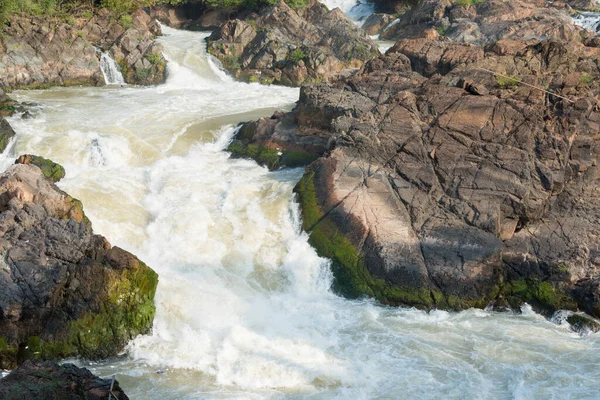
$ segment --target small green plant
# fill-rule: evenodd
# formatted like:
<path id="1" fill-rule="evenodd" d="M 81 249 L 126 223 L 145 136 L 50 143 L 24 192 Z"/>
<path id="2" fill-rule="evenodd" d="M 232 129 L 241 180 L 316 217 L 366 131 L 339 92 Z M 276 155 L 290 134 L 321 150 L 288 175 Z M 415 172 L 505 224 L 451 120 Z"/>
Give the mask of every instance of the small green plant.
<path id="1" fill-rule="evenodd" d="M 369 48 L 365 45 L 361 43 L 360 43 L 354 47 L 354 57 L 358 59 L 364 61 L 370 58 L 370 53 Z"/>
<path id="2" fill-rule="evenodd" d="M 146 57 L 150 63 L 155 64 L 159 64 L 157 63 L 161 62 L 161 55 L 158 53 L 154 53 L 156 54 L 151 54 Z"/>
<path id="3" fill-rule="evenodd" d="M 76 34 L 76 35 L 78 38 L 82 38 L 82 40 L 85 36 L 85 33 L 84 32 L 80 30 L 81 31 L 77 31 Z"/>
<path id="4" fill-rule="evenodd" d="M 307 54 L 303 52 L 300 48 L 296 48 L 290 53 L 289 54 L 288 59 L 296 63 L 297 63 L 303 60 L 307 57 Z"/>
<path id="5" fill-rule="evenodd" d="M 91 19 L 93 15 L 90 11 L 86 11 L 82 13 L 81 12 L 81 17 L 87 19 Z"/>
<path id="6" fill-rule="evenodd" d="M 248 82 L 253 83 L 255 83 L 259 81 L 259 80 L 255 75 L 251 75 L 250 77 L 249 75 Z"/>
<path id="7" fill-rule="evenodd" d="M 235 71 L 241 69 L 241 66 L 239 62 L 239 58 L 234 50 L 232 52 L 224 57 L 223 56 L 222 62 L 223 66 L 227 69 L 231 71 Z"/>
<path id="8" fill-rule="evenodd" d="M 594 78 L 593 76 L 589 74 L 584 72 L 579 77 L 579 83 L 587 85 L 591 84 L 594 80 Z"/>
<path id="9" fill-rule="evenodd" d="M 131 15 L 122 15 L 119 19 L 119 24 L 126 30 L 130 29 L 133 27 L 133 23 Z"/>
<path id="10" fill-rule="evenodd" d="M 256 29 L 256 20 L 252 19 L 246 20 L 246 22 L 254 29 Z"/>
<path id="11" fill-rule="evenodd" d="M 485 1 L 486 0 L 454 0 L 454 4 L 464 7 L 468 7 L 471 5 L 473 5 L 481 3 Z"/>
<path id="12" fill-rule="evenodd" d="M 150 69 L 142 68 L 138 68 L 135 72 L 135 77 L 136 81 L 141 82 L 145 81 L 149 76 L 151 72 L 151 70 Z"/>
<path id="13" fill-rule="evenodd" d="M 292 8 L 297 9 L 302 9 L 306 7 L 308 5 L 309 1 L 307 0 L 286 0 L 286 4 Z"/>
<path id="14" fill-rule="evenodd" d="M 506 89 L 515 87 L 519 86 L 520 82 L 520 81 L 517 76 L 512 76 L 494 75 L 494 78 L 498 87 L 502 89 Z"/>
<path id="15" fill-rule="evenodd" d="M 439 35 L 443 37 L 444 36 L 446 35 L 447 31 L 448 30 L 444 27 L 440 25 L 435 28 Z"/>

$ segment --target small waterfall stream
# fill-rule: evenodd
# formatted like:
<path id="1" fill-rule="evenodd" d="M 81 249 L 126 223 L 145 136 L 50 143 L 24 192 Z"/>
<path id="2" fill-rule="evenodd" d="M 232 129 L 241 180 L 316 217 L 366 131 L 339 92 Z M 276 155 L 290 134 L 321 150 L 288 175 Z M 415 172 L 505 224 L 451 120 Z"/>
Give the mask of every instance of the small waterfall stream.
<path id="1" fill-rule="evenodd" d="M 105 81 L 106 85 L 124 85 L 126 84 L 123 77 L 118 65 L 108 52 L 103 52 L 100 59 L 100 65 Z"/>
<path id="2" fill-rule="evenodd" d="M 573 18 L 575 24 L 579 25 L 588 30 L 598 33 L 600 32 L 600 13 L 596 12 L 579 12 Z"/>

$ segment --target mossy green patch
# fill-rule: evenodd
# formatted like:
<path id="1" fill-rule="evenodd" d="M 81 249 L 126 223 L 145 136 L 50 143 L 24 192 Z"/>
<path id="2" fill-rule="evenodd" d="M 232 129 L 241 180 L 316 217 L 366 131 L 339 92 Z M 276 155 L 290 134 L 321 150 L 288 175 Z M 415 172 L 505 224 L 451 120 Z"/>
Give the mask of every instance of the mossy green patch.
<path id="1" fill-rule="evenodd" d="M 566 294 L 555 288 L 550 282 L 540 281 L 536 279 L 523 279 L 509 282 L 502 288 L 503 296 L 506 297 L 511 307 L 518 308 L 523 302 L 527 302 L 537 309 L 550 314 L 560 309 L 573 310 L 577 309 L 577 305 L 575 301 Z"/>
<path id="2" fill-rule="evenodd" d="M 255 160 L 258 164 L 263 165 L 272 170 L 277 169 L 280 165 L 280 156 L 277 150 L 265 147 L 266 146 L 250 144 L 248 145 L 239 140 L 233 140 L 227 150 L 231 152 L 233 157 L 238 158 L 250 158 Z"/>
<path id="3" fill-rule="evenodd" d="M 154 297 L 158 280 L 157 274 L 139 260 L 137 265 L 120 271 L 112 270 L 108 285 L 108 296 L 102 304 L 98 312 L 87 312 L 69 324 L 65 335 L 60 339 L 53 341 L 44 340 L 37 336 L 33 336 L 28 339 L 26 349 L 23 353 L 17 356 L 17 346 L 6 346 L 6 340 L 0 338 L 0 360 L 10 360 L 13 364 L 18 357 L 21 361 L 26 359 L 37 360 L 56 360 L 69 357 L 80 356 L 90 359 L 101 359 L 113 355 L 129 341 L 138 335 L 148 333 L 151 327 L 155 312 Z"/>
<path id="4" fill-rule="evenodd" d="M 233 158 L 249 158 L 254 160 L 259 164 L 265 166 L 271 170 L 275 170 L 281 167 L 288 167 L 293 168 L 307 165 L 317 159 L 319 155 L 301 151 L 279 150 L 256 144 L 246 144 L 241 140 L 236 140 L 232 141 L 227 150 L 231 152 Z"/>
<path id="5" fill-rule="evenodd" d="M 29 163 L 36 166 L 40 168 L 44 176 L 45 176 L 53 182 L 56 183 L 66 176 L 65 169 L 61 165 L 54 162 L 48 159 L 39 156 L 31 155 Z"/>

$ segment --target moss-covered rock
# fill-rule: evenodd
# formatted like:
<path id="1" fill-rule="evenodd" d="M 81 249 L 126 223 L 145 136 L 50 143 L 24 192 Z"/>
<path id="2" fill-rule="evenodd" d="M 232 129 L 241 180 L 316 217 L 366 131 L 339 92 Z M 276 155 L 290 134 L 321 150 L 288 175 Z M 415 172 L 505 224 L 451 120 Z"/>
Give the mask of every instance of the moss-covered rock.
<path id="1" fill-rule="evenodd" d="M 243 140 L 234 139 L 227 149 L 234 158 L 247 158 L 255 160 L 260 165 L 265 166 L 271 170 L 275 170 L 285 166 L 291 168 L 308 165 L 319 157 L 316 155 L 301 151 L 275 149 L 259 144 L 246 144 Z"/>
<path id="2" fill-rule="evenodd" d="M 567 322 L 571 325 L 571 329 L 582 334 L 589 333 L 593 333 L 600 332 L 600 322 L 589 317 L 589 316 L 578 314 L 572 314 L 567 317 Z"/>
<path id="3" fill-rule="evenodd" d="M 26 154 L 28 155 L 23 155 L 18 158 L 15 163 L 18 164 L 29 164 L 37 166 L 41 170 L 43 175 L 55 183 L 59 181 L 66 176 L 65 169 L 59 164 L 52 161 L 39 156 Z"/>
<path id="4" fill-rule="evenodd" d="M 112 247 L 103 236 L 94 235 L 81 203 L 56 187 L 51 179 L 56 174 L 42 174 L 43 169 L 54 171 L 56 164 L 44 159 L 45 168 L 34 167 L 34 162 L 19 163 L 9 168 L 0 178 L 0 200 L 5 206 L 1 214 L 6 232 L 0 254 L 9 272 L 0 279 L 0 307 L 3 316 L 0 320 L 0 368 L 11 368 L 25 360 L 55 360 L 68 357 L 82 357 L 90 359 L 101 359 L 117 355 L 133 337 L 150 332 L 155 311 L 154 299 L 158 278 L 154 271 L 133 255 L 117 247 Z M 36 160 L 35 156 L 29 156 L 29 161 Z"/>
<path id="5" fill-rule="evenodd" d="M 15 133 L 10 125 L 5 119 L 0 116 L 0 153 L 4 152 L 11 138 L 15 137 Z"/>

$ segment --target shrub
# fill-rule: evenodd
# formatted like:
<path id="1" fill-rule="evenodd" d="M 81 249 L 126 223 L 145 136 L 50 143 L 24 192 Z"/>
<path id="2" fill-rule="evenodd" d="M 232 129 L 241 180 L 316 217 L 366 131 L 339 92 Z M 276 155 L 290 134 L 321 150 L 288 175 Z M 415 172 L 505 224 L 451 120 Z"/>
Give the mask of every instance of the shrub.
<path id="1" fill-rule="evenodd" d="M 494 75 L 494 78 L 498 87 L 502 89 L 506 89 L 515 87 L 519 86 L 520 82 L 520 80 L 515 76 L 508 76 Z"/>
<path id="2" fill-rule="evenodd" d="M 125 14 L 119 18 L 119 24 L 126 30 L 131 29 L 133 26 L 133 21 L 131 15 Z"/>
<path id="3" fill-rule="evenodd" d="M 587 85 L 591 84 L 594 80 L 594 78 L 593 76 L 589 74 L 584 72 L 579 77 L 579 83 L 585 84 Z"/>
<path id="4" fill-rule="evenodd" d="M 300 48 L 296 48 L 288 55 L 288 59 L 296 63 L 297 63 L 303 60 L 307 57 L 307 54 L 303 52 Z"/>
<path id="5" fill-rule="evenodd" d="M 483 2 L 486 0 L 454 0 L 454 4 L 459 5 L 463 7 L 469 7 L 467 6 L 478 4 Z"/>

